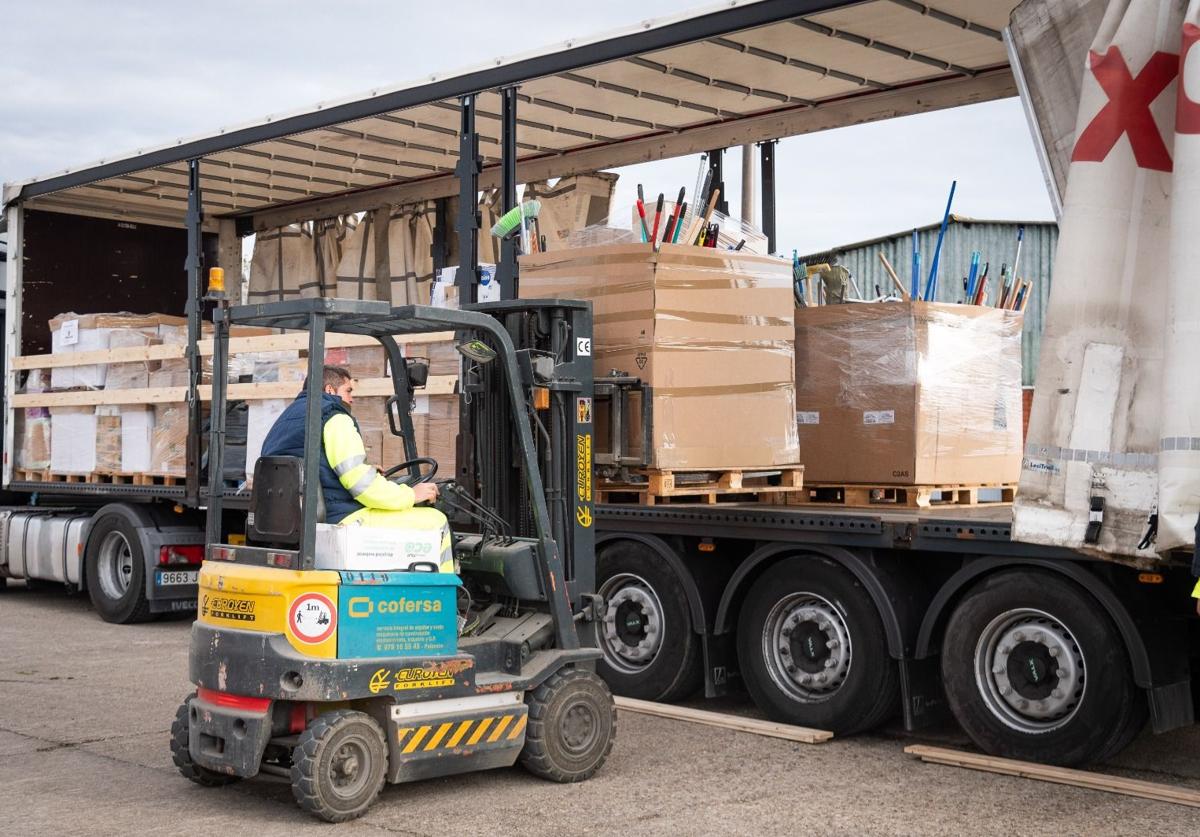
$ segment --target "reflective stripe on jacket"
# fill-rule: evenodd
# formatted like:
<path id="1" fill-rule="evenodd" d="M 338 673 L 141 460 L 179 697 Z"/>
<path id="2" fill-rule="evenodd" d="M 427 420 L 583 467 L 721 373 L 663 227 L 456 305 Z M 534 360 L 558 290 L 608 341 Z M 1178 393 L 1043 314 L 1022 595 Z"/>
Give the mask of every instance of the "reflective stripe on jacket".
<path id="1" fill-rule="evenodd" d="M 353 418 L 348 413 L 336 413 L 323 423 L 323 445 L 327 461 L 342 486 L 360 506 L 374 509 L 397 510 L 406 510 L 413 507 L 416 498 L 412 488 L 394 483 L 385 478 L 367 460 L 364 443 Z"/>

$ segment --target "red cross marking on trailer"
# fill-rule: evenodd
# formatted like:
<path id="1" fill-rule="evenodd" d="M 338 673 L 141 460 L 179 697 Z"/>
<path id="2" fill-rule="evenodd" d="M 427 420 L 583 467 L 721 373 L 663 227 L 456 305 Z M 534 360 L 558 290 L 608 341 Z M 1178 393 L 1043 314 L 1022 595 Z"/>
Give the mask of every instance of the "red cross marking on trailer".
<path id="1" fill-rule="evenodd" d="M 1072 155 L 1072 161 L 1103 162 L 1122 135 L 1127 135 L 1138 167 L 1168 172 L 1172 170 L 1171 156 L 1149 107 L 1178 74 L 1179 58 L 1175 54 L 1159 51 L 1152 56 L 1136 77 L 1132 75 L 1119 48 L 1113 45 L 1103 55 L 1089 51 L 1089 63 L 1094 77 L 1110 99 L 1079 136 Z"/>
<path id="2" fill-rule="evenodd" d="M 1200 38 L 1200 27 L 1187 22 L 1183 27 L 1179 67 L 1180 79 L 1177 91 L 1176 132 L 1180 134 L 1200 134 L 1200 49 L 1193 50 Z"/>

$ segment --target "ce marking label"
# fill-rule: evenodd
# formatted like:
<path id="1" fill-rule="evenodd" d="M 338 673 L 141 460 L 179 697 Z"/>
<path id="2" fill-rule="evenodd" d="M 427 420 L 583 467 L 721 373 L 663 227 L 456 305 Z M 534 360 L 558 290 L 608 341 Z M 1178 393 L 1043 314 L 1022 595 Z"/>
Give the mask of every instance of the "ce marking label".
<path id="1" fill-rule="evenodd" d="M 579 357 L 587 357 L 592 355 L 592 342 L 591 338 L 576 338 L 576 355 Z"/>

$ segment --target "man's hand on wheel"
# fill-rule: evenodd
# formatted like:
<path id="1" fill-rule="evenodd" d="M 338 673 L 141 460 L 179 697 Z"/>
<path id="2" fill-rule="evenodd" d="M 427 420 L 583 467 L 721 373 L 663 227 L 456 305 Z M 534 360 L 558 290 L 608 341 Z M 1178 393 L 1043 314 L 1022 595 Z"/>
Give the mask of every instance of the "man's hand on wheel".
<path id="1" fill-rule="evenodd" d="M 438 498 L 439 492 L 438 486 L 433 483 L 419 483 L 413 487 L 416 503 L 432 502 Z"/>

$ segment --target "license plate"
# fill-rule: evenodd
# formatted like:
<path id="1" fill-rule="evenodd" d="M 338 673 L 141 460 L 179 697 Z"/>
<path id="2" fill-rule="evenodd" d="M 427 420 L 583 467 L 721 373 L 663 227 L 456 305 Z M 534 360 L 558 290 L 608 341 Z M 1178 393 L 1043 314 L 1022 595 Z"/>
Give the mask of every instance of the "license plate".
<path id="1" fill-rule="evenodd" d="M 187 585 L 193 585 L 198 583 L 199 570 L 191 570 L 189 571 L 163 571 L 158 574 L 158 582 L 159 586 Z"/>

